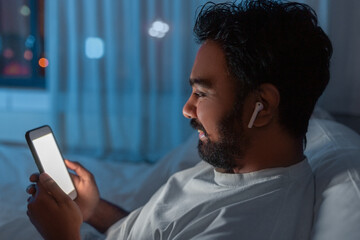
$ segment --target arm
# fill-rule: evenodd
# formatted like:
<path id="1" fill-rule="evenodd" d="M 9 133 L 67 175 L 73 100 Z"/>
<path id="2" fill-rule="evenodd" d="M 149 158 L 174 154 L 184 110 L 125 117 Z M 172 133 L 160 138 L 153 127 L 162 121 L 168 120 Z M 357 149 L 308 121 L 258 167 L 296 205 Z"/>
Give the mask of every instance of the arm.
<path id="1" fill-rule="evenodd" d="M 101 199 L 100 200 L 93 214 L 86 222 L 88 223 L 98 230 L 99 232 L 104 233 L 109 227 L 122 218 L 127 216 L 129 212 L 127 212 L 121 208 L 105 200 Z"/>

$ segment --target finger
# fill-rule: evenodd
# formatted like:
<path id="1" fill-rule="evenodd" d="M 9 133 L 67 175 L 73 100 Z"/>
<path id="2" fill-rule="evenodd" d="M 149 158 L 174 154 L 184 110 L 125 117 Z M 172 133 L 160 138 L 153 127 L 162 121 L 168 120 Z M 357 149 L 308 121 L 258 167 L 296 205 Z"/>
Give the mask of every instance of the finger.
<path id="1" fill-rule="evenodd" d="M 32 195 L 36 193 L 36 185 L 35 184 L 31 184 L 26 188 L 26 192 L 29 194 L 33 194 Z"/>
<path id="2" fill-rule="evenodd" d="M 79 162 L 71 161 L 67 159 L 64 160 L 67 167 L 72 170 L 76 170 L 75 169 L 80 167 L 83 168 L 83 167 Z"/>
<path id="3" fill-rule="evenodd" d="M 67 194 L 63 192 L 63 191 L 57 184 L 48 174 L 44 173 L 42 173 L 41 175 L 40 173 L 39 181 L 40 185 L 44 188 L 43 190 L 47 192 L 47 194 L 53 197 L 58 204 L 63 203 L 70 199 Z"/>
<path id="4" fill-rule="evenodd" d="M 33 173 L 29 178 L 31 182 L 37 182 L 39 179 L 39 173 Z"/>
<path id="5" fill-rule="evenodd" d="M 65 160 L 65 164 L 66 164 L 68 168 L 76 172 L 77 175 L 81 177 L 89 177 L 91 174 L 88 170 L 84 168 L 81 164 L 77 162 L 73 162 L 68 160 Z"/>
<path id="6" fill-rule="evenodd" d="M 29 196 L 27 200 L 28 204 L 29 204 L 33 202 L 34 200 L 35 202 L 35 197 L 34 196 L 30 196 L 30 198 Z"/>
<path id="7" fill-rule="evenodd" d="M 26 213 L 32 223 L 32 219 L 31 216 L 32 218 L 31 213 L 28 209 Z"/>
<path id="8" fill-rule="evenodd" d="M 80 177 L 74 174 L 69 172 L 69 174 L 71 178 L 75 185 L 77 185 L 79 183 L 80 179 Z"/>
<path id="9" fill-rule="evenodd" d="M 34 224 L 33 221 L 33 216 L 30 209 L 28 208 L 27 212 L 26 213 L 30 221 L 30 222 Z"/>
<path id="10" fill-rule="evenodd" d="M 76 165 L 80 165 L 82 168 L 81 164 L 77 163 L 78 162 L 73 162 L 69 160 L 65 159 L 65 163 L 68 169 L 72 170 L 69 172 L 70 176 L 72 179 L 75 185 L 76 185 L 80 182 L 80 178 L 75 171 L 74 168 L 76 168 Z"/>

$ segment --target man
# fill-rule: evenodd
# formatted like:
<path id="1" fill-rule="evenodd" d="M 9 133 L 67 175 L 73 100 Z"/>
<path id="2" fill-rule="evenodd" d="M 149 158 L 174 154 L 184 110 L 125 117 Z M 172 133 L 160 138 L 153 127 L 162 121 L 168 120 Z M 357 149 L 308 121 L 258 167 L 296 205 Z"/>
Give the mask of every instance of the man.
<path id="1" fill-rule="evenodd" d="M 78 163 L 66 161 L 67 166 L 78 174 L 73 177 L 79 196 L 74 202 L 62 192 L 53 180 L 45 174 L 31 176 L 30 180 L 38 186 L 29 188 L 28 217 L 45 239 L 80 239 L 79 231 L 82 221 L 86 221 L 101 232 L 106 232 L 108 239 L 308 239 L 311 231 L 314 190 L 312 172 L 303 153 L 308 122 L 316 102 L 329 81 L 329 61 L 332 51 L 331 42 L 317 24 L 315 13 L 307 6 L 295 3 L 281 3 L 261 0 L 244 2 L 237 5 L 232 3 L 220 4 L 207 3 L 200 12 L 195 25 L 194 32 L 201 45 L 196 57 L 190 77 L 192 92 L 183 109 L 183 115 L 191 120 L 191 125 L 199 131 L 199 153 L 204 161 L 192 168 L 175 174 L 152 197 L 147 204 L 129 214 L 120 208 L 100 198 L 93 176 Z"/>

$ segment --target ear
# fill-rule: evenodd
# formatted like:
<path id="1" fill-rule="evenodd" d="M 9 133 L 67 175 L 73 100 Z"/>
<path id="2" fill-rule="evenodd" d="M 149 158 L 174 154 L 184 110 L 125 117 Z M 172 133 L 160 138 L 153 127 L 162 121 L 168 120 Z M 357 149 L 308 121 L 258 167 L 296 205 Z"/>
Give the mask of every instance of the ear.
<path id="1" fill-rule="evenodd" d="M 260 85 L 258 92 L 258 98 L 260 98 L 260 102 L 263 104 L 263 109 L 259 112 L 253 125 L 255 127 L 263 127 L 269 125 L 272 121 L 272 120 L 277 118 L 278 112 L 278 108 L 280 101 L 280 94 L 277 88 L 272 84 L 268 83 L 265 83 Z M 254 105 L 255 107 L 255 102 Z"/>

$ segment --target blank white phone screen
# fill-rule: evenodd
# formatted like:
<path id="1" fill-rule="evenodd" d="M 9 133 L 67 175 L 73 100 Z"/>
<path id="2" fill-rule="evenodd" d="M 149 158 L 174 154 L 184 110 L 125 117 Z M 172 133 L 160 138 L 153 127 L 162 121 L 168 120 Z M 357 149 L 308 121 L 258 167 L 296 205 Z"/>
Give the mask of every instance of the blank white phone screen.
<path id="1" fill-rule="evenodd" d="M 35 148 L 44 170 L 44 172 L 48 174 L 59 186 L 67 195 L 75 189 L 73 185 L 70 177 L 68 173 L 60 152 L 57 146 L 53 136 L 50 132 L 49 134 L 43 136 L 32 141 Z"/>

